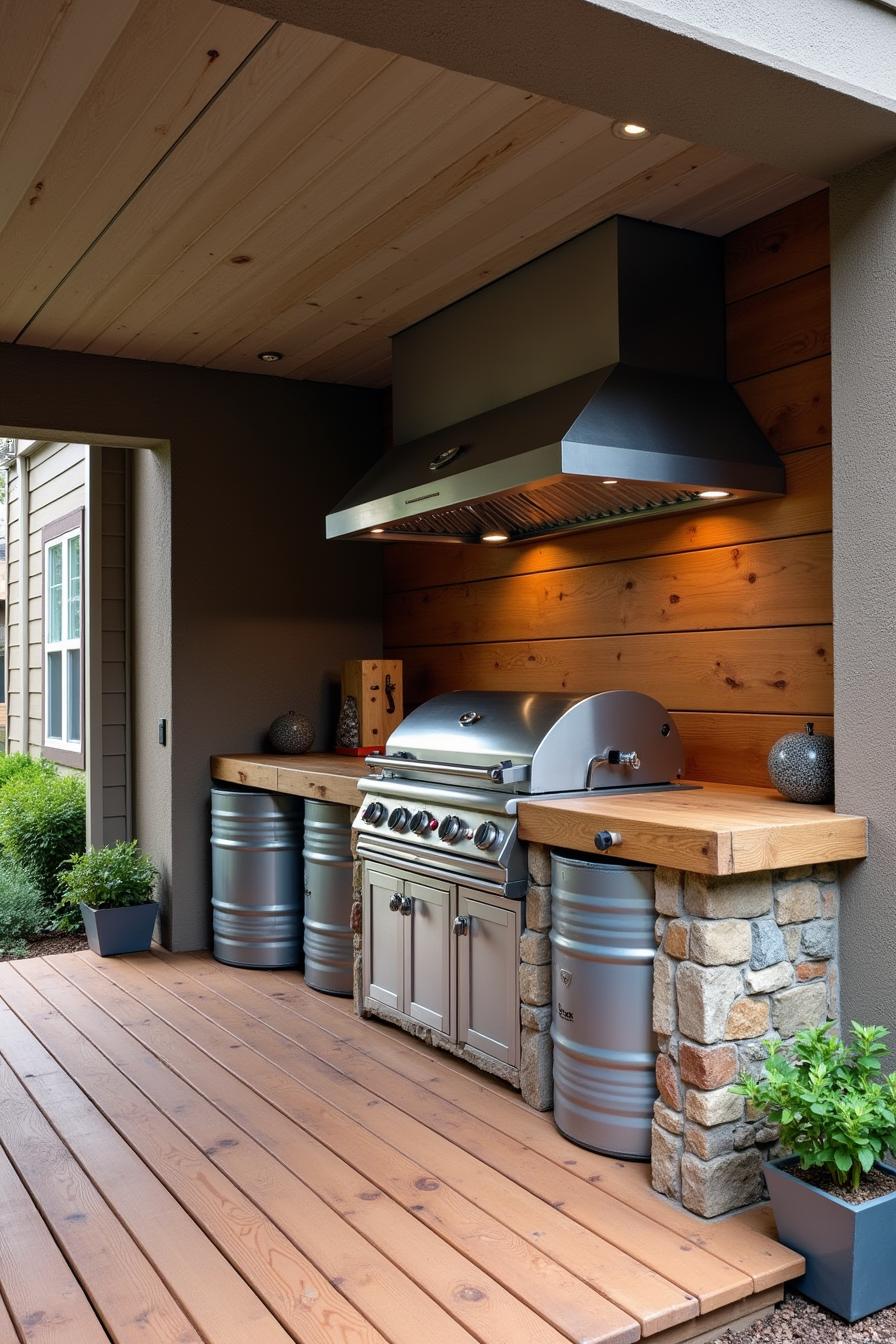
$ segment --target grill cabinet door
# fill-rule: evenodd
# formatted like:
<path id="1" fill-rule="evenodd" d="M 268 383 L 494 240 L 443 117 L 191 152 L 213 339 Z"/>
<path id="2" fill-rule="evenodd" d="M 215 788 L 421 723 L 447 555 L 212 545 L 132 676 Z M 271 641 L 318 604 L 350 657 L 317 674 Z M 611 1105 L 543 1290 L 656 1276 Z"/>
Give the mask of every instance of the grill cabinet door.
<path id="1" fill-rule="evenodd" d="M 520 920 L 518 903 L 484 895 L 471 889 L 458 888 L 457 919 L 467 921 L 457 937 L 457 1018 L 458 1040 L 485 1054 L 515 1067 L 519 1065 L 519 992 L 518 979 Z"/>
<path id="2" fill-rule="evenodd" d="M 399 912 L 390 909 L 390 902 L 395 894 L 400 898 L 405 895 L 405 882 L 387 871 L 364 864 L 363 935 L 363 996 L 403 1013 L 405 991 L 404 926 L 410 921 Z"/>
<path id="3" fill-rule="evenodd" d="M 411 897 L 413 903 L 412 914 L 406 919 L 404 976 L 405 994 L 404 1012 L 411 1018 L 453 1039 L 450 983 L 450 924 L 452 912 L 452 888 L 447 884 L 409 877 L 404 880 L 405 895 Z"/>

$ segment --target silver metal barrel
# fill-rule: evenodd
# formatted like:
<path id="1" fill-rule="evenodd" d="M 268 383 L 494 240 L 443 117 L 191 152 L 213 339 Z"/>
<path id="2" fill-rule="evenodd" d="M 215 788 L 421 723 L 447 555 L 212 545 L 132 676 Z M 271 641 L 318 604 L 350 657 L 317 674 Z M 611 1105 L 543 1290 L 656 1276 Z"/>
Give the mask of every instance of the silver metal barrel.
<path id="1" fill-rule="evenodd" d="M 353 950 L 350 924 L 353 899 L 351 836 L 352 810 L 347 806 L 308 799 L 305 804 L 304 885 L 304 970 L 306 986 L 328 993 L 349 996 L 353 989 Z"/>
<path id="2" fill-rule="evenodd" d="M 302 888 L 302 803 L 296 797 L 217 783 L 211 789 L 213 948 L 215 958 L 229 965 L 271 969 L 293 966 L 299 962 Z"/>
<path id="3" fill-rule="evenodd" d="M 622 1157 L 649 1158 L 652 1108 L 657 1094 L 655 1080 L 656 1042 L 652 1027 L 652 993 L 655 913 L 653 867 L 610 860 L 586 860 L 553 853 L 552 858 L 553 1037 L 554 1116 L 560 1132 L 585 1148 Z"/>

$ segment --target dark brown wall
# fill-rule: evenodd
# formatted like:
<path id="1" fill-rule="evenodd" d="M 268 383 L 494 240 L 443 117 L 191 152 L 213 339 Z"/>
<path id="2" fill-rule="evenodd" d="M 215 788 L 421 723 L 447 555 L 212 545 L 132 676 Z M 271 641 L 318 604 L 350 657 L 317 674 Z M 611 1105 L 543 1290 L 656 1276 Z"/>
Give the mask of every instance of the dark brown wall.
<path id="1" fill-rule="evenodd" d="M 337 709 L 339 667 L 345 658 L 378 655 L 381 649 L 380 573 L 374 552 L 350 543 L 326 544 L 323 516 L 382 449 L 382 394 L 364 390 L 0 345 L 0 423 L 11 427 L 52 428 L 86 439 L 95 434 L 170 440 L 171 484 L 172 704 L 158 706 L 158 716 L 169 717 L 173 839 L 165 929 L 176 947 L 204 946 L 208 931 L 208 757 L 212 752 L 261 749 L 265 728 L 275 715 L 293 707 L 312 716 L 321 746 L 329 745 Z M 136 757 L 162 751 L 154 741 L 136 744 Z M 148 712 L 141 736 L 156 727 Z"/>
<path id="2" fill-rule="evenodd" d="M 728 375 L 785 460 L 789 491 L 784 499 L 635 523 L 514 547 L 451 547 L 405 544 L 386 550 L 385 641 L 389 655 L 404 659 L 407 703 L 456 687 L 594 691 L 620 686 L 652 693 L 673 710 L 685 743 L 691 777 L 765 785 L 767 751 L 776 737 L 811 717 L 827 731 L 832 711 L 830 393 L 827 198 L 824 192 L 732 234 L 726 241 Z"/>

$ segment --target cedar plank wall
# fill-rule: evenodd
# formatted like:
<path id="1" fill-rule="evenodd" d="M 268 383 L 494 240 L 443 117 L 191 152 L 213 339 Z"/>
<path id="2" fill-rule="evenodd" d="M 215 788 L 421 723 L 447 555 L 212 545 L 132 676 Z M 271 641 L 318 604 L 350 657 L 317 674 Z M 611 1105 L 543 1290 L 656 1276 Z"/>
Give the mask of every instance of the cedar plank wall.
<path id="1" fill-rule="evenodd" d="M 503 548 L 397 544 L 386 548 L 385 644 L 388 656 L 405 660 L 405 701 L 411 705 L 453 688 L 597 691 L 620 686 L 653 694 L 672 710 L 685 744 L 690 778 L 767 785 L 766 755 L 775 738 L 812 718 L 820 732 L 832 730 L 830 381 L 827 192 L 822 192 L 741 229 L 726 238 L 728 376 L 787 464 L 788 494 L 782 499 L 599 529 L 553 540 Z"/>

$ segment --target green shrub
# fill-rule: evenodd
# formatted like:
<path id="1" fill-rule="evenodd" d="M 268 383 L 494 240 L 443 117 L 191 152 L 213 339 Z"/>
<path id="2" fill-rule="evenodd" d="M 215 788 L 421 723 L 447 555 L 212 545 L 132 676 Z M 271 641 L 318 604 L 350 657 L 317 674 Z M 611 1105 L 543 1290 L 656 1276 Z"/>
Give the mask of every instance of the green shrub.
<path id="1" fill-rule="evenodd" d="M 896 1146 L 896 1073 L 881 1077 L 881 1057 L 887 1053 L 885 1028 L 852 1023 L 852 1040 L 849 1044 L 828 1034 L 834 1025 L 831 1021 L 796 1034 L 791 1060 L 781 1053 L 781 1041 L 767 1040 L 766 1078 L 758 1080 L 744 1073 L 732 1090 L 745 1097 L 779 1127 L 782 1146 L 798 1158 L 801 1170 L 823 1169 L 838 1184 L 858 1187 L 864 1174 Z"/>
<path id="2" fill-rule="evenodd" d="M 138 905 L 151 901 L 158 874 L 150 859 L 139 851 L 136 840 L 86 852 L 73 858 L 71 864 L 59 873 L 59 927 L 69 929 L 80 927 L 79 903 L 83 903 L 97 909 Z"/>
<path id="3" fill-rule="evenodd" d="M 14 780 L 24 777 L 46 777 L 57 773 L 55 767 L 52 762 L 22 753 L 15 753 L 8 755 L 0 755 L 0 790 Z"/>
<path id="4" fill-rule="evenodd" d="M 26 955 L 27 943 L 47 930 L 51 920 L 50 913 L 34 881 L 26 871 L 7 860 L 0 859 L 0 956 Z"/>
<path id="5" fill-rule="evenodd" d="M 85 846 L 86 800 L 84 780 L 79 776 L 62 776 L 55 773 L 32 773 L 27 771 L 8 782 L 0 792 L 0 847 L 6 857 L 30 873 L 44 899 L 51 905 L 57 898 L 57 874 L 74 854 L 82 852 Z"/>

